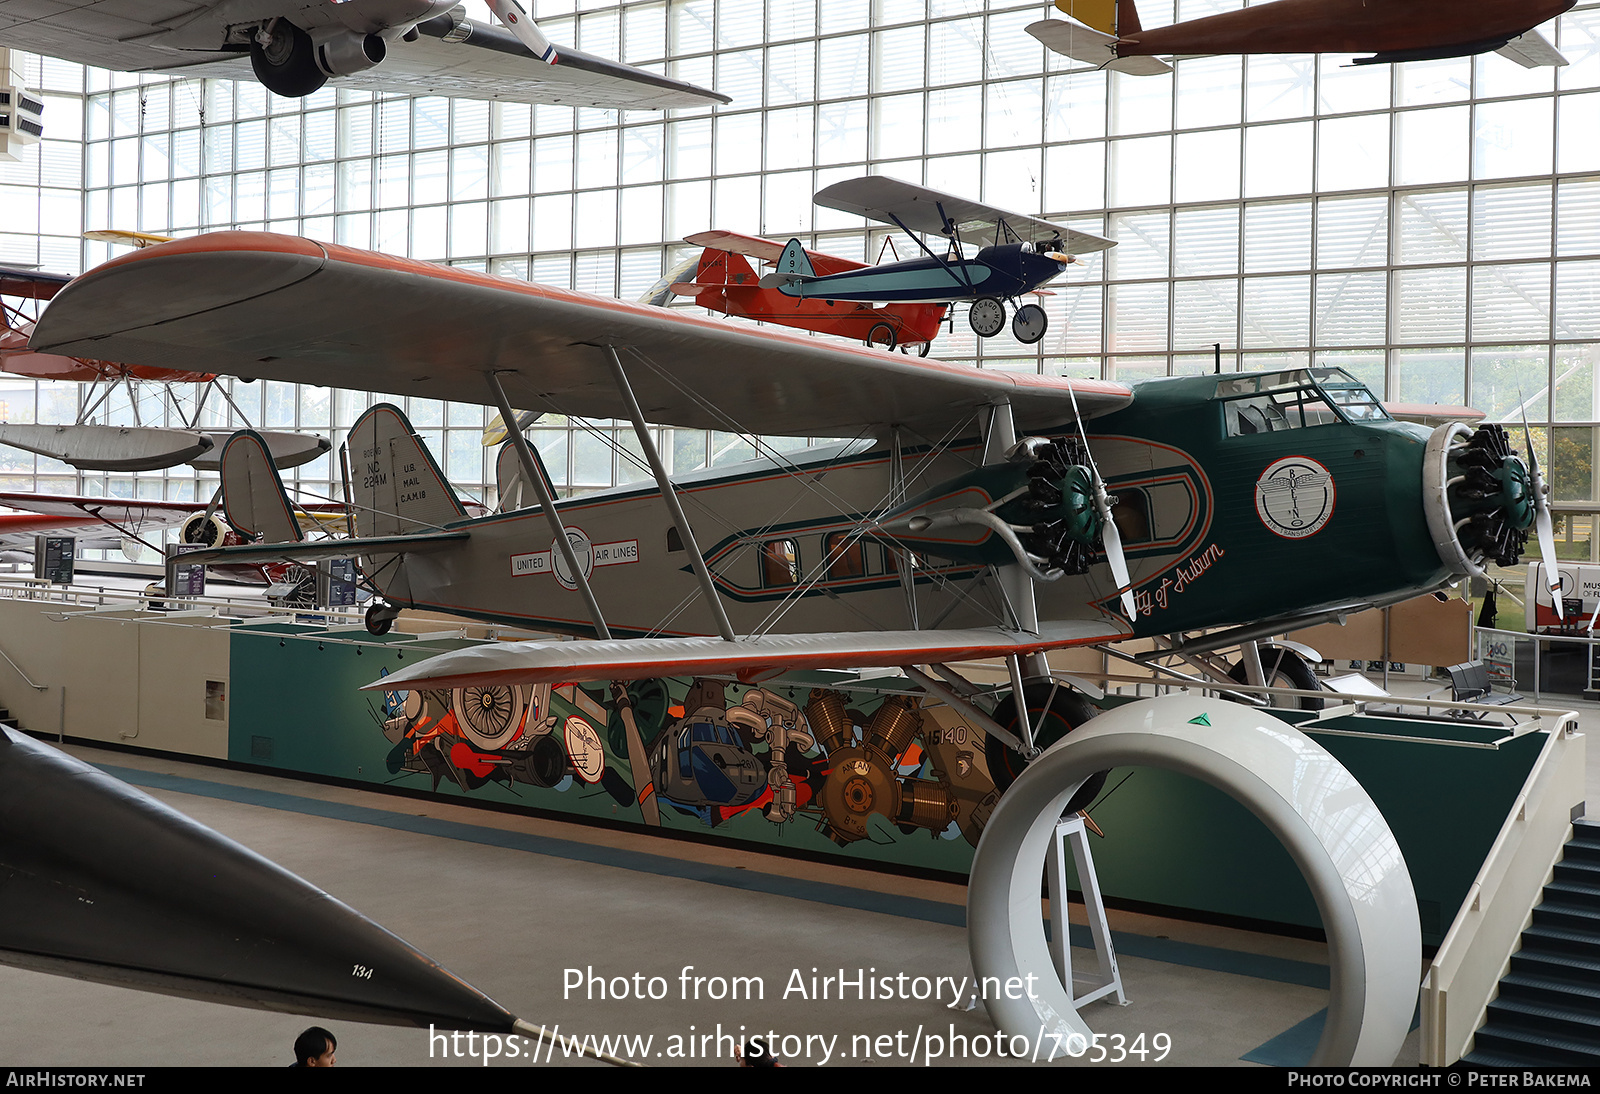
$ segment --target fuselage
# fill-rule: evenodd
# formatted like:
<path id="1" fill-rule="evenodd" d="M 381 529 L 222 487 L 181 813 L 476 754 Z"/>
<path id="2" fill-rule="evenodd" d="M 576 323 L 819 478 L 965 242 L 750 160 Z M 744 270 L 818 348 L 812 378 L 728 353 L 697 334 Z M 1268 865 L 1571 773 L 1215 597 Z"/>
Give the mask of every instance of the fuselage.
<path id="1" fill-rule="evenodd" d="M 1035 252 L 1030 245 L 1015 243 L 983 247 L 972 257 L 963 259 L 923 257 L 784 284 L 778 291 L 797 298 L 900 303 L 934 303 L 990 297 L 1009 299 L 1038 288 L 1067 269 L 1063 262 Z"/>
<path id="2" fill-rule="evenodd" d="M 1439 587 L 1454 575 L 1429 536 L 1423 466 L 1430 430 L 1390 419 L 1366 389 L 1353 384 L 1325 390 L 1299 370 L 1262 377 L 1185 377 L 1142 384 L 1129 407 L 1090 423 L 1089 447 L 1113 495 L 1137 605 L 1135 634 L 1162 634 L 1366 603 Z M 897 485 L 893 442 L 866 440 L 678 476 L 679 492 L 733 627 L 740 634 L 983 626 L 1005 620 L 989 566 L 940 556 L 937 545 L 899 543 L 863 533 L 895 498 L 915 496 L 980 464 L 982 441 L 974 436 L 940 449 L 905 444 L 897 455 L 904 482 Z M 615 636 L 714 634 L 715 625 L 655 484 L 635 484 L 563 501 L 557 507 Z M 583 635 L 594 632 L 539 510 L 530 509 L 451 524 L 472 534 L 461 550 L 410 555 L 384 592 L 395 603 Z M 1102 556 L 1083 574 L 1035 584 L 1040 619 L 1120 619 L 1117 590 Z M 1077 428 L 1066 422 L 1043 435 L 1073 435 Z"/>

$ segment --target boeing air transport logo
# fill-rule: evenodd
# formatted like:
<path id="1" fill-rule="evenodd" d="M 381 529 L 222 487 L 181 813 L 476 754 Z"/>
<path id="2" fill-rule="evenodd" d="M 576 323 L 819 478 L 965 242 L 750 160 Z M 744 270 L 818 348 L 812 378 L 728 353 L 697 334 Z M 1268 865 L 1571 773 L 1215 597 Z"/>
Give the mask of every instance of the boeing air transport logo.
<path id="1" fill-rule="evenodd" d="M 1255 489 L 1256 508 L 1261 521 L 1278 536 L 1294 539 L 1308 537 L 1320 531 L 1332 514 L 1335 504 L 1335 486 L 1331 473 L 1317 461 L 1304 456 L 1290 456 L 1270 464 L 1258 479 Z"/>

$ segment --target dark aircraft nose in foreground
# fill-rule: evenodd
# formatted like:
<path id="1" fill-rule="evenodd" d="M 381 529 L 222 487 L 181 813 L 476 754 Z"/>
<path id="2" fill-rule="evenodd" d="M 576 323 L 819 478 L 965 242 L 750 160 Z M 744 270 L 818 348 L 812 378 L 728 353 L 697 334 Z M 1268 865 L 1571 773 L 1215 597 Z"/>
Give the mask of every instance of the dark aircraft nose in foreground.
<path id="1" fill-rule="evenodd" d="M 20 733 L 0 729 L 0 963 L 117 985 L 237 1005 L 361 1021 L 510 1032 L 516 1020 L 507 1011 L 395 935 L 288 871 L 106 774 Z"/>

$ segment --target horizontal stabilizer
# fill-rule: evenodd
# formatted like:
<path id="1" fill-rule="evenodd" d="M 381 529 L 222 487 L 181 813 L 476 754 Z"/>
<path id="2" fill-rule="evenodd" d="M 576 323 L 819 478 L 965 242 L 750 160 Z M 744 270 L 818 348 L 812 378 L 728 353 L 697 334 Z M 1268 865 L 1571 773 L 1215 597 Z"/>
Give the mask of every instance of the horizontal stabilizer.
<path id="1" fill-rule="evenodd" d="M 1103 67 L 1130 75 L 1142 76 L 1159 75 L 1171 72 L 1172 66 L 1153 56 L 1133 55 L 1135 56 L 1118 57 Z"/>
<path id="2" fill-rule="evenodd" d="M 14 731 L 0 730 L 0 879 L 6 897 L 0 908 L 0 963 L 87 980 L 247 1007 L 389 1024 L 509 1031 L 516 1020 L 499 1005 L 393 934 L 294 874 L 126 784 L 58 750 Z"/>
<path id="3" fill-rule="evenodd" d="M 1530 30 L 1510 40 L 1496 52 L 1526 68 L 1567 66 L 1569 62 L 1553 45 L 1536 30 Z"/>
<path id="4" fill-rule="evenodd" d="M 1126 636 L 1125 628 L 1112 622 L 1079 620 L 1045 624 L 1040 634 L 991 628 L 770 635 L 726 641 L 715 636 L 604 641 L 496 643 L 450 652 L 383 677 L 365 689 L 444 689 L 467 686 L 554 683 L 588 680 L 627 680 L 731 673 L 748 682 L 795 670 L 945 663 L 1115 640 Z"/>
<path id="5" fill-rule="evenodd" d="M 270 544 L 296 543 L 304 539 L 266 440 L 253 430 L 240 430 L 226 441 L 220 462 L 224 512 L 229 523 L 249 538 L 260 537 Z"/>
<path id="6" fill-rule="evenodd" d="M 216 548 L 186 553 L 183 557 L 185 562 L 209 565 L 236 565 L 275 562 L 311 562 L 362 556 L 407 554 L 438 550 L 462 543 L 471 537 L 466 530 L 377 537 L 328 539 L 305 543 L 265 543 Z"/>
<path id="7" fill-rule="evenodd" d="M 1071 19 L 1046 19 L 1028 25 L 1025 30 L 1053 52 L 1100 68 L 1116 58 L 1115 45 L 1117 39 L 1114 34 L 1104 33 Z"/>

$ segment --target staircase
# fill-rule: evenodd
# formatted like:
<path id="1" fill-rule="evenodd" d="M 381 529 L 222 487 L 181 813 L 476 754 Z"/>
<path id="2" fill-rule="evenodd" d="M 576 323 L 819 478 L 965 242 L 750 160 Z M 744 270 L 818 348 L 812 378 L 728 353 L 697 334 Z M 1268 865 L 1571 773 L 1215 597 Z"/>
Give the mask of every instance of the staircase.
<path id="1" fill-rule="evenodd" d="M 17 718 L 11 715 L 8 709 L 0 708 L 0 725 L 10 729 L 21 730 L 20 722 Z"/>
<path id="2" fill-rule="evenodd" d="M 1533 924 L 1522 933 L 1520 950 L 1512 955 L 1510 972 L 1501 979 L 1497 998 L 1489 1003 L 1486 1024 L 1475 1034 L 1474 1051 L 1463 1058 L 1466 1063 L 1494 1066 L 1516 1066 L 1574 1064 L 1600 1065 L 1600 825 L 1577 821 L 1551 882 L 1544 887 L 1542 903 L 1533 909 Z"/>

